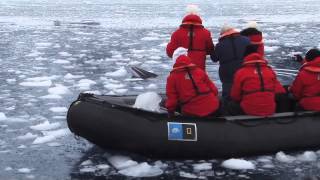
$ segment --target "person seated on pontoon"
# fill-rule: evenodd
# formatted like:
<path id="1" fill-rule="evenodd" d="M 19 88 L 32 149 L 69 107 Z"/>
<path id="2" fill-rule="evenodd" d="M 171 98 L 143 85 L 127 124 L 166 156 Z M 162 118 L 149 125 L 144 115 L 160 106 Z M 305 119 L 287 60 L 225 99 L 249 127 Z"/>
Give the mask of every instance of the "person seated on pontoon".
<path id="1" fill-rule="evenodd" d="M 310 49 L 306 54 L 303 65 L 301 66 L 298 74 L 289 89 L 289 90 L 293 95 L 296 100 L 299 101 L 299 105 L 302 109 L 307 110 L 316 111 L 320 111 L 320 50 L 315 48 L 314 49 Z"/>
<path id="2" fill-rule="evenodd" d="M 253 44 L 248 45 L 244 54 L 244 61 L 241 68 L 237 70 L 235 74 L 232 87 L 230 96 L 233 101 L 229 102 L 227 107 L 231 115 L 235 115 L 244 113 L 248 115 L 263 116 L 270 116 L 276 112 L 276 94 L 285 94 L 285 90 L 277 79 L 275 72 L 272 69 L 258 51 L 258 46 Z"/>
<path id="3" fill-rule="evenodd" d="M 166 102 L 166 108 L 167 108 L 169 117 L 173 117 L 175 112 L 177 108 L 180 108 L 183 115 L 199 117 L 204 117 L 212 115 L 218 110 L 219 106 L 218 91 L 215 85 L 209 78 L 205 71 L 193 64 L 188 56 L 188 50 L 182 47 L 179 47 L 174 51 L 173 56 L 174 66 L 173 64 L 173 69 L 167 79 L 166 90 L 167 99 Z"/>

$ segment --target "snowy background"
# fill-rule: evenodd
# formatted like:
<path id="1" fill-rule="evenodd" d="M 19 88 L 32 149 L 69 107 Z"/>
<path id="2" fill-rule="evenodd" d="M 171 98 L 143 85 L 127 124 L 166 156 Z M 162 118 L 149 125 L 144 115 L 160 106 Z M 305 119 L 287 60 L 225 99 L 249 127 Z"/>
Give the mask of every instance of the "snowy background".
<path id="1" fill-rule="evenodd" d="M 103 94 L 136 94 L 148 91 L 164 92 L 166 78 L 171 68 L 171 63 L 165 53 L 165 47 L 173 31 L 179 26 L 187 4 L 194 3 L 199 5 L 204 24 L 213 34 L 216 43 L 221 25 L 226 22 L 240 29 L 250 20 L 257 20 L 264 34 L 267 58 L 272 66 L 274 66 L 282 83 L 287 84 L 293 80 L 299 64 L 292 62 L 290 56 L 295 53 L 304 53 L 311 47 L 320 47 L 319 37 L 320 23 L 320 2 L 316 0 L 273 0 L 261 2 L 257 0 L 178 1 L 164 0 L 160 1 L 138 0 L 133 1 L 117 0 L 113 1 L 95 0 L 1 0 L 0 5 L 0 135 L 0 179 L 51 179 L 90 178 L 106 176 L 110 178 L 139 177 L 167 178 L 234 179 L 296 179 L 320 176 L 320 151 L 297 152 L 289 155 L 282 152 L 276 154 L 240 159 L 172 160 L 150 159 L 128 153 L 108 152 L 99 149 L 82 139 L 75 139 L 68 129 L 66 123 L 67 108 L 80 92 L 87 91 Z M 161 75 L 155 79 L 140 81 L 132 78 L 127 71 L 128 65 L 136 65 Z M 211 78 L 220 86 L 217 71 L 218 66 L 208 60 L 206 65 Z M 86 20 L 95 21 L 98 25 L 80 24 Z M 59 21 L 61 26 L 55 26 L 53 21 Z"/>

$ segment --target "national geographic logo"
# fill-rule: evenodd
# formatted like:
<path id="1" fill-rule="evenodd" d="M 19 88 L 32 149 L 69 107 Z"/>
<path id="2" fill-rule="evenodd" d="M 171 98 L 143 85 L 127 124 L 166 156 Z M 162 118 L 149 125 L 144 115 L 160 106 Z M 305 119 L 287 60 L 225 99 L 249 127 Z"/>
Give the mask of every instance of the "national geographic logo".
<path id="1" fill-rule="evenodd" d="M 197 141 L 197 128 L 195 123 L 184 123 L 172 122 L 168 122 L 168 140 L 185 141 Z"/>

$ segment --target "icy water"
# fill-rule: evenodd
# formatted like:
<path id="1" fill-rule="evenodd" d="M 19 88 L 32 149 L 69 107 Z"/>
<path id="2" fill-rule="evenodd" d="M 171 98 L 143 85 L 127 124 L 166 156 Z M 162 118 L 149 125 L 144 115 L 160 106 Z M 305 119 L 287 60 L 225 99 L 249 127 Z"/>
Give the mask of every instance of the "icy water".
<path id="1" fill-rule="evenodd" d="M 222 167 L 223 159 L 185 160 L 170 160 L 152 159 L 128 153 L 106 151 L 98 148 L 83 139 L 76 139 L 68 129 L 66 123 L 67 108 L 80 92 L 88 91 L 101 94 L 135 94 L 147 91 L 164 92 L 166 78 L 171 67 L 170 62 L 165 53 L 165 47 L 172 33 L 178 26 L 184 14 L 184 8 L 189 2 L 198 4 L 202 10 L 204 25 L 211 30 L 216 43 L 221 24 L 228 22 L 240 29 L 247 20 L 259 20 L 261 30 L 264 32 L 267 58 L 272 66 L 276 68 L 280 81 L 285 84 L 291 83 L 299 65 L 291 60 L 290 55 L 299 52 L 304 52 L 311 47 L 320 47 L 319 37 L 320 23 L 320 4 L 318 0 L 250 1 L 240 0 L 235 2 L 231 0 L 219 1 L 155 1 L 139 0 L 133 1 L 117 0 L 113 1 L 95 0 L 54 0 L 0 0 L 0 6 L 0 139 L 0 179 L 132 179 L 131 174 L 140 168 L 140 176 L 156 179 L 175 179 L 188 178 L 211 179 L 317 179 L 320 175 L 320 151 L 298 152 L 287 154 L 281 153 L 243 159 L 256 167 L 250 170 L 233 170 Z M 159 74 L 159 78 L 141 81 L 134 80 L 126 70 L 128 65 L 136 65 Z M 218 66 L 209 60 L 207 64 L 210 77 L 220 86 L 217 74 Z M 84 20 L 90 20 L 99 23 L 92 25 L 80 24 Z M 60 26 L 53 25 L 58 19 Z M 132 165 L 130 170 L 125 166 Z"/>

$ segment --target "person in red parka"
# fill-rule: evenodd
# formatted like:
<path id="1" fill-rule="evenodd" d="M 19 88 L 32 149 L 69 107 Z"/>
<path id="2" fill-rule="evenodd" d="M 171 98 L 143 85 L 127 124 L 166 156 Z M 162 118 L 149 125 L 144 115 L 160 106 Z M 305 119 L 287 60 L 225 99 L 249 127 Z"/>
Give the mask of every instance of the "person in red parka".
<path id="1" fill-rule="evenodd" d="M 249 38 L 251 42 L 251 44 L 255 44 L 258 45 L 258 50 L 257 50 L 259 54 L 263 57 L 264 55 L 264 44 L 263 39 L 262 32 L 257 29 L 258 24 L 254 21 L 251 21 L 247 23 L 246 28 L 241 31 L 240 34 Z"/>
<path id="2" fill-rule="evenodd" d="M 173 60 L 175 61 L 173 69 L 167 79 L 166 92 L 167 98 L 166 103 L 166 107 L 168 110 L 169 117 L 174 116 L 175 109 L 181 108 L 182 115 L 201 117 L 203 117 L 214 114 L 219 108 L 218 90 L 214 84 L 209 78 L 205 71 L 204 71 L 191 62 L 191 59 L 184 54 L 187 53 L 187 49 L 183 48 L 179 48 L 174 52 L 186 52 L 181 55 L 173 55 L 178 58 Z"/>
<path id="3" fill-rule="evenodd" d="M 203 70 L 205 70 L 206 55 L 209 55 L 211 51 L 215 48 L 211 37 L 211 33 L 202 25 L 202 21 L 199 15 L 197 15 L 197 7 L 193 5 L 193 6 L 188 5 L 189 12 L 183 19 L 179 29 L 178 29 L 172 34 L 171 39 L 166 48 L 167 55 L 171 58 L 174 51 L 179 47 L 183 47 L 188 49 L 188 57 L 190 57 L 193 63 L 199 67 Z"/>
<path id="4" fill-rule="evenodd" d="M 295 99 L 299 101 L 299 105 L 305 110 L 318 111 L 320 111 L 320 50 L 318 49 L 311 49 L 306 53 L 305 62 L 300 69 L 300 70 L 292 85 L 289 89 L 292 93 L 295 98 Z"/>
<path id="5" fill-rule="evenodd" d="M 244 61 L 242 66 L 236 73 L 234 77 L 233 85 L 231 91 L 231 99 L 237 102 L 240 102 L 240 106 L 242 110 L 245 114 L 259 116 L 269 116 L 275 113 L 276 107 L 276 102 L 275 97 L 277 93 L 285 93 L 285 90 L 277 79 L 276 75 L 272 69 L 272 68 L 267 65 L 267 61 L 257 51 L 259 46 L 255 45 L 249 45 L 245 52 Z"/>

